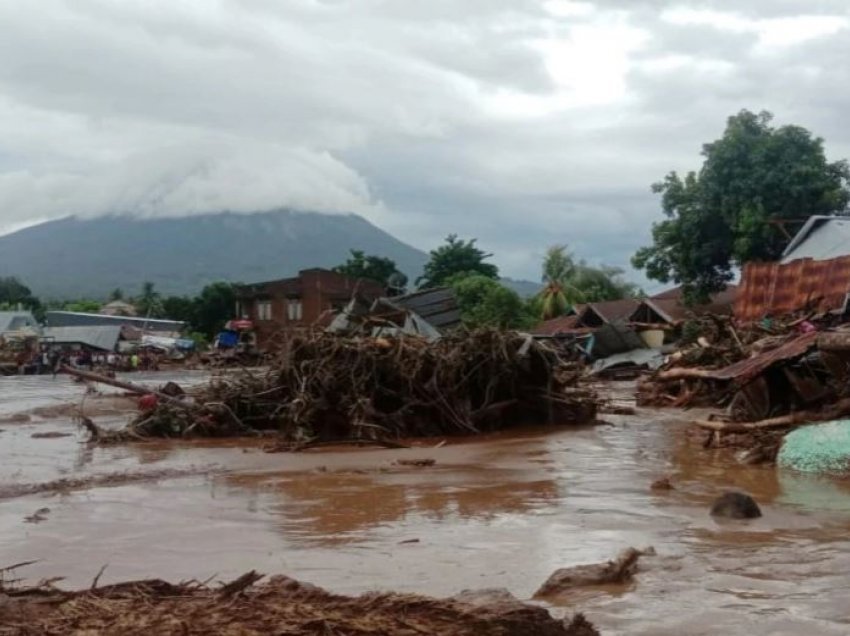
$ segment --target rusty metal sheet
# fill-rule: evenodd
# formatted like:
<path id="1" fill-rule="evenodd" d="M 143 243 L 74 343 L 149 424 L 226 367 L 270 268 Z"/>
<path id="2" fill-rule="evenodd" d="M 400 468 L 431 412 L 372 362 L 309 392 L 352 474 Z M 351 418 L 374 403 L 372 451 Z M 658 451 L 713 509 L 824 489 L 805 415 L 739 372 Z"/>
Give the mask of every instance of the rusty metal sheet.
<path id="1" fill-rule="evenodd" d="M 816 346 L 818 332 L 812 332 L 798 336 L 775 349 L 747 359 L 740 361 L 721 369 L 709 372 L 706 377 L 719 380 L 732 380 L 739 384 L 744 384 L 761 373 L 773 364 L 800 357 Z"/>
<path id="2" fill-rule="evenodd" d="M 850 286 L 850 255 L 837 258 L 819 261 L 808 258 L 792 261 L 788 263 L 748 263 L 744 266 L 735 304 L 735 317 L 742 321 L 757 321 L 767 314 L 784 314 L 809 307 L 819 313 L 843 309 Z"/>

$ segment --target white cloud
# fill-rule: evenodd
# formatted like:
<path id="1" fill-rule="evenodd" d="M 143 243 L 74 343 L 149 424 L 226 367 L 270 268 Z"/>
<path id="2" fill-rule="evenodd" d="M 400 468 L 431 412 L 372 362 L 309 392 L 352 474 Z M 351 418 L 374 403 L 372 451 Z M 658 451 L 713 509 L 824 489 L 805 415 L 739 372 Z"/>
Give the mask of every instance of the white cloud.
<path id="1" fill-rule="evenodd" d="M 359 212 L 424 250 L 452 231 L 476 237 L 504 263 L 508 275 L 537 277 L 537 259 L 548 243 L 569 242 L 580 257 L 625 265 L 631 250 L 648 240 L 648 226 L 659 214 L 648 186 L 669 170 L 698 167 L 700 144 L 718 136 L 726 117 L 743 107 L 774 110 L 779 121 L 799 123 L 826 137 L 831 153 L 850 148 L 843 117 L 848 108 L 845 36 L 850 8 L 839 2 L 705 0 L 698 6 L 624 0 L 433 0 L 429 2 L 281 0 L 38 0 L 7 0 L 0 9 L 0 229 L 71 213 L 185 214 L 226 208 L 238 211 L 284 206 L 330 212 Z"/>
<path id="2" fill-rule="evenodd" d="M 752 18 L 739 13 L 701 8 L 677 7 L 662 12 L 662 20 L 679 25 L 702 25 L 739 34 L 752 34 L 755 38 L 755 48 L 762 53 L 794 46 L 822 37 L 834 35 L 850 26 L 850 20 L 844 15 L 797 15 L 789 17 Z"/>

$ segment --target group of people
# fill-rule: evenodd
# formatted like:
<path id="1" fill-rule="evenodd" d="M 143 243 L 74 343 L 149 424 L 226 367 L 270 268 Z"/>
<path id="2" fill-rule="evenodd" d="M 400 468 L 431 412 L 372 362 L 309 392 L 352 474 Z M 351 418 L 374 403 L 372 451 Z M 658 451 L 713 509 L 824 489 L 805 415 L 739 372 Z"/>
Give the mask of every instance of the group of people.
<path id="1" fill-rule="evenodd" d="M 145 351 L 121 354 L 110 352 L 93 352 L 87 349 L 80 349 L 76 350 L 54 347 L 32 352 L 23 351 L 17 356 L 18 373 L 23 374 L 37 374 L 52 373 L 56 375 L 63 365 L 83 370 L 130 371 L 154 371 L 159 369 L 159 359 L 156 354 Z"/>

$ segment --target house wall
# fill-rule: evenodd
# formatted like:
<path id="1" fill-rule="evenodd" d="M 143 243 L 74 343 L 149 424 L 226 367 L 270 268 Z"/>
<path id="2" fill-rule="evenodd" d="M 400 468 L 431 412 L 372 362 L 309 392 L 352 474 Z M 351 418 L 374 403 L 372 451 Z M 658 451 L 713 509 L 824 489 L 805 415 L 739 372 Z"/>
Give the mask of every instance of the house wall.
<path id="1" fill-rule="evenodd" d="M 295 329 L 312 325 L 328 310 L 344 308 L 356 290 L 369 301 L 384 295 L 384 288 L 376 282 L 353 278 L 327 270 L 312 269 L 300 272 L 298 277 L 245 286 L 238 300 L 240 315 L 251 319 L 255 324 L 260 348 L 271 335 L 282 329 Z M 270 319 L 260 315 L 261 303 L 270 303 L 271 311 Z M 300 312 L 296 307 L 300 302 Z"/>

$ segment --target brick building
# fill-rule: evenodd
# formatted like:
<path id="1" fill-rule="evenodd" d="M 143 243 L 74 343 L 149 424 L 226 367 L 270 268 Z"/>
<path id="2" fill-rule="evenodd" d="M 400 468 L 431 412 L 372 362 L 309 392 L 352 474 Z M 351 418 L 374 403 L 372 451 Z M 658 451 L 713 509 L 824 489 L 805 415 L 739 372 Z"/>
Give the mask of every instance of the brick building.
<path id="1" fill-rule="evenodd" d="M 349 301 L 356 290 L 366 301 L 372 301 L 384 295 L 384 287 L 375 281 L 355 278 L 327 270 L 316 268 L 300 271 L 297 277 L 244 285 L 237 287 L 236 317 L 249 319 L 255 324 L 260 347 L 270 334 L 282 328 L 305 327 L 316 324 L 331 310 L 341 310 Z"/>

